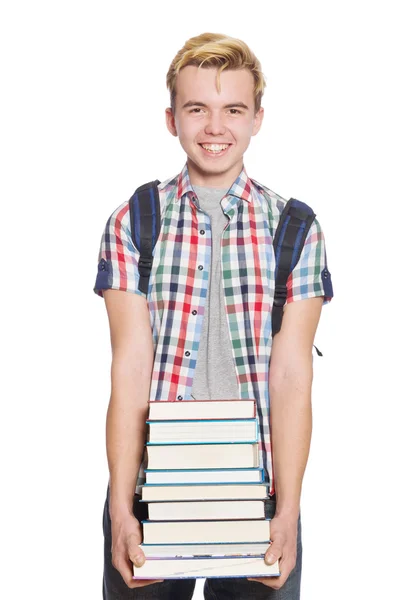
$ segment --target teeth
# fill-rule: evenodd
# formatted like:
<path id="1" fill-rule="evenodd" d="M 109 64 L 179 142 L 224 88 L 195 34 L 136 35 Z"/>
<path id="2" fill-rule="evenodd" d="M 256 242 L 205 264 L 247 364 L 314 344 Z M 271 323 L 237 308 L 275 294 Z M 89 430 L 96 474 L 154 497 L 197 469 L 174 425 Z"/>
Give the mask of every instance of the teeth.
<path id="1" fill-rule="evenodd" d="M 209 145 L 205 144 L 201 144 L 203 148 L 209 151 L 214 152 L 219 152 L 227 148 L 228 148 L 228 144 L 218 145 L 220 144 L 213 144 Z"/>

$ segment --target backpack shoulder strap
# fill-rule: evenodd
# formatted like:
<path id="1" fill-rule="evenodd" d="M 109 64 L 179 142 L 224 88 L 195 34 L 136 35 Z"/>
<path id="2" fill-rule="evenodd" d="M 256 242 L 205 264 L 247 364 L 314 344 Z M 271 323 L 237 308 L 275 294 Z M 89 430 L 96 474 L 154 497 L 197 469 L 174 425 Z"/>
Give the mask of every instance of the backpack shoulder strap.
<path id="1" fill-rule="evenodd" d="M 316 216 L 312 209 L 304 203 L 298 200 L 291 198 L 286 204 L 280 217 L 279 223 L 274 237 L 273 244 L 276 262 L 275 281 L 275 292 L 272 313 L 272 336 L 276 335 L 280 331 L 283 315 L 283 310 L 287 297 L 287 281 L 290 274 L 298 262 L 309 230 Z"/>
<path id="2" fill-rule="evenodd" d="M 143 185 L 137 188 L 129 201 L 131 232 L 132 241 L 134 245 L 140 253 L 138 267 L 140 276 L 138 289 L 147 295 L 148 291 L 148 285 L 153 259 L 152 253 L 158 237 L 160 229 L 160 207 L 158 189 L 159 180 L 154 180 Z"/>

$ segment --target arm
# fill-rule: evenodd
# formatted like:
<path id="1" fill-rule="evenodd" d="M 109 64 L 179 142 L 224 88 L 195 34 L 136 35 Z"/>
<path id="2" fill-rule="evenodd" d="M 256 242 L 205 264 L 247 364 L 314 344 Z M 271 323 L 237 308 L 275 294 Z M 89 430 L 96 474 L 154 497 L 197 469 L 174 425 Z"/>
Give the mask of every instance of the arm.
<path id="1" fill-rule="evenodd" d="M 296 522 L 298 518 L 302 481 L 307 462 L 310 445 L 312 425 L 311 398 L 312 376 L 312 348 L 323 302 L 322 296 L 309 299 L 288 304 L 285 309 L 281 330 L 274 338 L 272 349 L 269 379 L 271 433 L 275 482 L 277 502 L 276 515 Z"/>
<path id="2" fill-rule="evenodd" d="M 107 413 L 106 430 L 107 453 L 110 476 L 110 515 L 112 520 L 117 520 L 127 515 L 132 515 L 133 496 L 146 438 L 146 424 L 153 360 L 153 342 L 148 310 L 146 300 L 138 295 L 111 290 L 107 290 L 103 293 L 109 320 L 112 351 L 111 380 L 111 396 Z"/>

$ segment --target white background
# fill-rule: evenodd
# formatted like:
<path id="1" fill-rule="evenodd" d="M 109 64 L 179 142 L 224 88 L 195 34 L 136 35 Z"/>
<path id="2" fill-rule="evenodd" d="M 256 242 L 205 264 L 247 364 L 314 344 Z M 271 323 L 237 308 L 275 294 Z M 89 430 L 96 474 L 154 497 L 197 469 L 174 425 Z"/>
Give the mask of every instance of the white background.
<path id="1" fill-rule="evenodd" d="M 170 62 L 187 39 L 208 30 L 244 39 L 260 59 L 267 84 L 263 102 L 265 113 L 262 131 L 253 139 L 244 159 L 248 174 L 281 195 L 301 199 L 314 207 L 324 230 L 336 298 L 324 310 L 316 340 L 325 357 L 315 359 L 313 398 L 314 428 L 302 499 L 304 562 L 302 581 L 302 600 L 395 597 L 395 406 L 397 398 L 395 383 L 395 250 L 396 226 L 392 214 L 396 198 L 396 49 L 392 2 L 207 2 L 138 3 L 121 1 L 17 2 L 3 2 L 0 17 L 1 83 L 1 149 L 2 341 L 3 353 L 1 440 L 2 482 L 2 598 L 24 598 L 94 600 L 101 598 L 102 556 L 102 513 L 107 481 L 105 420 L 110 388 L 110 340 L 104 301 L 93 294 L 100 238 L 108 216 L 146 180 L 170 178 L 181 170 L 186 159 L 178 141 L 166 130 L 164 110 L 170 103 L 164 79 Z M 199 579 L 195 599 L 202 598 Z"/>

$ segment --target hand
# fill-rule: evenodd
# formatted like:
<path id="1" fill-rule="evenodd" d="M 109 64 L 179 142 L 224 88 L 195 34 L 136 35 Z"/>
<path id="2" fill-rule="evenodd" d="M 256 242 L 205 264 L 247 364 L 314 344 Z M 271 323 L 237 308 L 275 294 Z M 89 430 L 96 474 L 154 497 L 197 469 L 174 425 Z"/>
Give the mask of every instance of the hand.
<path id="1" fill-rule="evenodd" d="M 251 581 L 257 581 L 274 589 L 280 589 L 284 584 L 296 563 L 297 545 L 297 519 L 287 519 L 276 515 L 270 522 L 270 534 L 271 544 L 266 553 L 264 559 L 266 564 L 270 565 L 275 563 L 278 558 L 279 562 L 280 576 L 276 577 L 246 578 Z"/>
<path id="2" fill-rule="evenodd" d="M 128 515 L 116 520 L 112 520 L 112 564 L 120 573 L 124 581 L 129 588 L 134 588 L 141 587 L 164 581 L 163 579 L 158 580 L 144 579 L 138 580 L 133 578 L 133 564 L 139 567 L 143 565 L 145 561 L 145 556 L 143 551 L 138 545 L 142 543 L 142 535 L 140 522 L 133 515 Z"/>

